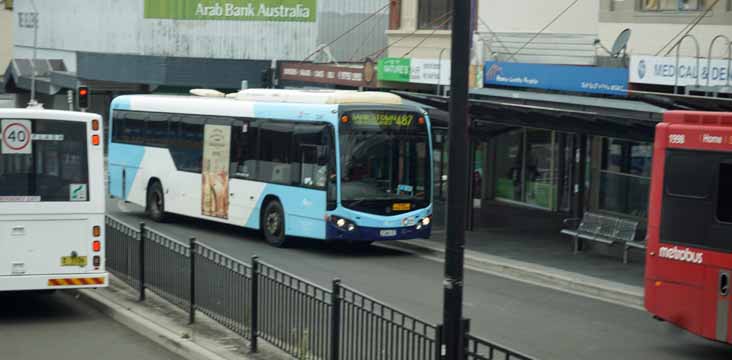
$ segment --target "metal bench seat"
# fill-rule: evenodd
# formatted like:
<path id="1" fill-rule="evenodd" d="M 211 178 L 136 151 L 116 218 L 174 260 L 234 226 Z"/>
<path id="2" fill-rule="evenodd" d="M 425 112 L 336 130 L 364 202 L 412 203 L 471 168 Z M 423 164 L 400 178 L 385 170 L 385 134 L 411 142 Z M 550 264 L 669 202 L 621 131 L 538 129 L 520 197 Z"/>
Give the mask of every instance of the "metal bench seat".
<path id="1" fill-rule="evenodd" d="M 581 220 L 576 218 L 566 219 L 564 224 L 571 227 L 561 230 L 561 233 L 571 236 L 573 240 L 573 253 L 577 254 L 580 250 L 581 242 L 585 240 L 603 243 L 608 245 L 623 244 L 623 262 L 628 263 L 628 253 L 630 248 L 645 249 L 645 243 L 641 241 L 636 241 L 636 235 L 640 221 L 631 220 L 608 215 L 586 212 Z"/>

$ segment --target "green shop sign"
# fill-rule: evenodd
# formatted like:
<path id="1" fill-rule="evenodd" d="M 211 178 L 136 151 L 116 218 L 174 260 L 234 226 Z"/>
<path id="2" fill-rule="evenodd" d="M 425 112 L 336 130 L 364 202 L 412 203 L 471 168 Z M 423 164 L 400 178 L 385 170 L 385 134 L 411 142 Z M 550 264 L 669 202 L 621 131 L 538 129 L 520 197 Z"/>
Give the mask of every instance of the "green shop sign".
<path id="1" fill-rule="evenodd" d="M 383 81 L 406 82 L 410 82 L 411 68 L 411 58 L 383 58 L 378 63 L 378 80 Z"/>
<path id="2" fill-rule="evenodd" d="M 316 22 L 317 0 L 228 0 L 224 1 L 208 0 L 144 0 L 144 18 L 151 19 L 203 20 L 267 21 L 296 22 Z"/>

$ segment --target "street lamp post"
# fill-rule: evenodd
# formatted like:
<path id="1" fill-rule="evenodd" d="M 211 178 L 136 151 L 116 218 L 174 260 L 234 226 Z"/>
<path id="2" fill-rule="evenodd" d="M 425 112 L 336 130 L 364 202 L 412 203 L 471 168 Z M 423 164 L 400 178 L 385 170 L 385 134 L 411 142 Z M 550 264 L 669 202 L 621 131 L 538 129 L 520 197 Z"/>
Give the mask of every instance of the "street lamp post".
<path id="1" fill-rule="evenodd" d="M 468 128 L 468 86 L 471 30 L 470 17 L 472 1 L 453 1 L 453 16 L 451 54 L 451 83 L 449 137 L 449 154 L 448 211 L 446 235 L 444 298 L 443 310 L 444 314 L 445 353 L 447 360 L 464 360 L 464 339 L 465 331 L 462 317 L 464 252 L 466 219 L 464 214 L 468 204 L 468 196 L 465 190 L 469 187 L 468 166 L 469 143 Z"/>
<path id="2" fill-rule="evenodd" d="M 30 0 L 31 7 L 33 8 L 33 12 L 18 12 L 19 20 L 19 27 L 28 28 L 32 27 L 34 32 L 33 37 L 33 57 L 31 63 L 31 89 L 30 100 L 28 104 L 30 106 L 34 106 L 38 104 L 35 97 L 36 93 L 36 71 L 37 49 L 37 40 L 39 20 L 39 13 L 33 0 Z"/>

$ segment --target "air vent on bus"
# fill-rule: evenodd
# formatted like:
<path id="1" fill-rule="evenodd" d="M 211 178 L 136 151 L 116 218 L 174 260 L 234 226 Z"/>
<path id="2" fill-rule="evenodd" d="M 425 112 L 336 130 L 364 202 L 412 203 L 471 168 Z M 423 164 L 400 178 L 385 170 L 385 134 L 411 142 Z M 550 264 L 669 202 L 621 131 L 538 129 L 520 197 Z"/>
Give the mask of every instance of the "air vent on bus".
<path id="1" fill-rule="evenodd" d="M 664 114 L 664 121 L 668 123 L 686 124 L 707 125 L 728 126 L 732 126 L 732 113 L 716 112 L 701 112 L 679 111 L 671 111 Z"/>

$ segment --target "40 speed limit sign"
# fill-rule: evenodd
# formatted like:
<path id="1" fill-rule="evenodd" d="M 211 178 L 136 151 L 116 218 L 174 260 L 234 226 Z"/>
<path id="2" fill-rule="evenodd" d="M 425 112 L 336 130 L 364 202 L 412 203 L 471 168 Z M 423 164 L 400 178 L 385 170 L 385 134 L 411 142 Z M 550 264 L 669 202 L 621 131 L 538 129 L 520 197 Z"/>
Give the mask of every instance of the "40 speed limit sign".
<path id="1" fill-rule="evenodd" d="M 32 144 L 31 140 L 32 136 L 31 131 L 31 120 L 2 120 L 0 128 L 1 139 L 0 137 L 1 147 L 0 152 L 3 154 L 32 154 Z"/>

